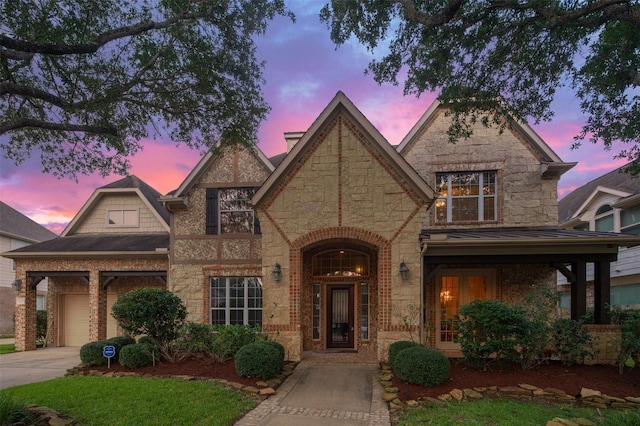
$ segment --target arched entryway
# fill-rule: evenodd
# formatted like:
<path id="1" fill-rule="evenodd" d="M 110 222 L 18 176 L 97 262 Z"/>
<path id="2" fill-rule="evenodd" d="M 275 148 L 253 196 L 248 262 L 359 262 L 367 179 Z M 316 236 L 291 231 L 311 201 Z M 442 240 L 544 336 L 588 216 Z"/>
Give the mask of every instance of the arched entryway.
<path id="1" fill-rule="evenodd" d="M 378 248 L 362 241 L 341 239 L 322 241 L 303 249 L 302 261 L 301 303 L 303 346 L 304 351 L 340 350 L 345 351 L 375 351 L 378 319 Z"/>

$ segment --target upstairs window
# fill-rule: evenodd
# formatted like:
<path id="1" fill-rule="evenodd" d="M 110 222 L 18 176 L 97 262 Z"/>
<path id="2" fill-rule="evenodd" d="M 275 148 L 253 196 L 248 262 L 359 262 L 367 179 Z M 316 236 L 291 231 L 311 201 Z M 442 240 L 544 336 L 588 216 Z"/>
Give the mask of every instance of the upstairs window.
<path id="1" fill-rule="evenodd" d="M 595 231 L 604 232 L 614 232 L 614 214 L 613 208 L 609 205 L 603 205 L 596 210 L 595 221 Z"/>
<path id="2" fill-rule="evenodd" d="M 138 209 L 113 209 L 107 211 L 107 222 L 109 226 L 139 226 L 139 213 Z"/>
<path id="3" fill-rule="evenodd" d="M 493 221 L 497 220 L 497 175 L 495 171 L 479 172 L 441 173 L 436 173 L 436 187 L 439 193 L 435 209 L 436 223 L 455 223 L 470 222 Z"/>
<path id="4" fill-rule="evenodd" d="M 250 200 L 255 192 L 255 188 L 207 188 L 206 219 L 206 234 L 213 234 L 247 233 L 260 234 L 260 226 L 255 213 L 250 204 Z"/>
<path id="5" fill-rule="evenodd" d="M 620 212 L 620 229 L 622 233 L 627 234 L 640 235 L 640 205 L 625 209 Z"/>

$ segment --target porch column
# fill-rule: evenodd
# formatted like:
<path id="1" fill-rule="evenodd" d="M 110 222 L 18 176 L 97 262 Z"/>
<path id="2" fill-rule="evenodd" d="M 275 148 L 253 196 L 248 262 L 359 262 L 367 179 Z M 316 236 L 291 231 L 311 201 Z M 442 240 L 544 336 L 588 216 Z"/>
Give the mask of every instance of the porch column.
<path id="1" fill-rule="evenodd" d="M 101 284 L 100 281 L 99 271 L 92 270 L 90 271 L 89 294 L 89 339 L 91 342 L 106 339 L 107 307 L 107 298 L 106 291 Z"/>
<path id="2" fill-rule="evenodd" d="M 18 351 L 28 351 L 36 349 L 36 310 L 37 306 L 36 299 L 37 290 L 29 285 L 29 279 L 26 273 L 16 274 L 16 279 L 20 281 L 20 288 L 16 294 L 15 307 L 15 349 Z"/>
<path id="3" fill-rule="evenodd" d="M 597 261 L 594 265 L 594 316 L 595 324 L 610 324 L 611 320 L 609 311 L 607 307 L 610 305 L 610 261 L 606 260 L 607 261 Z"/>
<path id="4" fill-rule="evenodd" d="M 572 283 L 571 288 L 571 319 L 577 320 L 583 317 L 586 313 L 586 296 L 587 292 L 586 277 L 586 262 L 582 261 L 577 262 L 572 262 L 572 271 L 575 276 L 575 282 Z"/>

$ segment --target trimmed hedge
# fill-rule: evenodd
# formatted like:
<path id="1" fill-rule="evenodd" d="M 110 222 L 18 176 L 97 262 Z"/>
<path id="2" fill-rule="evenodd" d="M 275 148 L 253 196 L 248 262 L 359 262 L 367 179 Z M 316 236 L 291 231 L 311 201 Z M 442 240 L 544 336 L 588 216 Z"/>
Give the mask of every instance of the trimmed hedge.
<path id="1" fill-rule="evenodd" d="M 390 344 L 388 349 L 389 363 L 393 369 L 396 355 L 403 350 L 408 348 L 417 346 L 421 346 L 420 344 L 412 341 L 398 341 Z"/>
<path id="2" fill-rule="evenodd" d="M 97 341 L 88 343 L 82 346 L 79 353 L 82 363 L 88 366 L 99 366 L 107 364 L 107 359 L 103 355 L 103 350 L 104 346 L 110 345 L 105 341 Z"/>
<path id="3" fill-rule="evenodd" d="M 235 356 L 235 365 L 236 371 L 240 376 L 247 377 L 255 377 L 265 379 L 269 379 L 274 377 L 281 371 L 283 357 L 282 353 L 273 345 L 263 341 L 248 344 L 240 348 Z"/>
<path id="4" fill-rule="evenodd" d="M 137 344 L 131 344 L 124 346 L 120 352 L 118 360 L 123 367 L 132 368 L 139 368 L 149 366 L 153 364 L 154 356 L 158 358 L 157 349 L 154 345 L 147 343 L 139 343 Z"/>
<path id="5" fill-rule="evenodd" d="M 402 381 L 429 387 L 438 385 L 446 381 L 450 375 L 450 363 L 448 358 L 439 351 L 421 346 L 414 346 L 405 349 L 397 353 L 395 357 L 395 365 L 393 368 L 396 375 Z"/>

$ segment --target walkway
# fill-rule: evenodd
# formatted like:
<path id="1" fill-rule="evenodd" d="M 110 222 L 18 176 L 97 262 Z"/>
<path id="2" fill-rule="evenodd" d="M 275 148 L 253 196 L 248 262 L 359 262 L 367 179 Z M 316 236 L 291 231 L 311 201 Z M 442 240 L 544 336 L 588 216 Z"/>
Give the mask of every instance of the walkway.
<path id="1" fill-rule="evenodd" d="M 281 426 L 305 424 L 314 426 L 349 425 L 390 426 L 390 418 L 387 403 L 382 400 L 383 389 L 378 380 L 379 368 L 377 362 L 364 362 L 355 354 L 326 354 L 304 353 L 303 359 L 293 372 L 277 390 L 277 394 L 265 400 L 238 422 L 235 426 Z"/>

